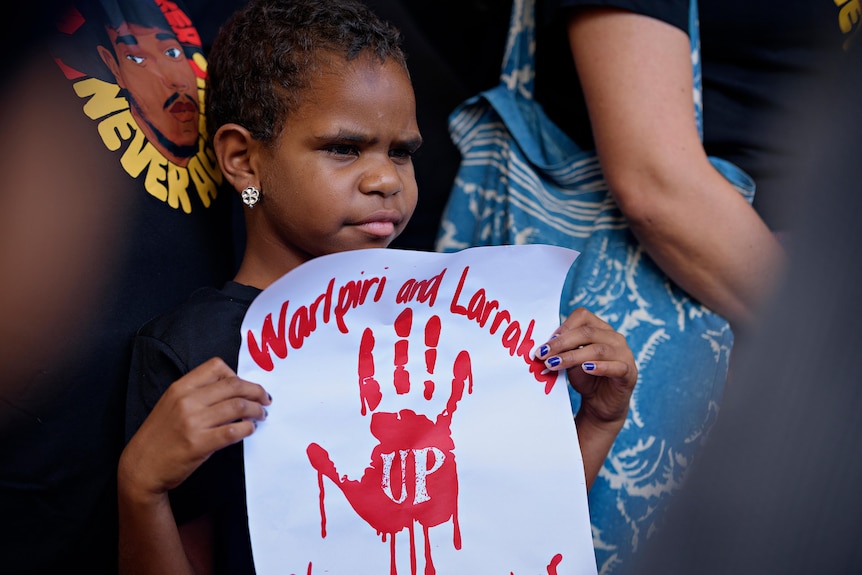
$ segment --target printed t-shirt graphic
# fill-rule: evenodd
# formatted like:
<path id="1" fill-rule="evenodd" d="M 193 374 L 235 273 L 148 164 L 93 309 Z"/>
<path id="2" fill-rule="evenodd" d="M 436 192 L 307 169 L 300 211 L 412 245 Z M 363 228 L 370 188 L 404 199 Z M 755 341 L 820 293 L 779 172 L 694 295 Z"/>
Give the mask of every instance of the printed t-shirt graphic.
<path id="1" fill-rule="evenodd" d="M 55 59 L 82 102 L 82 112 L 93 121 L 106 148 L 118 154 L 118 160 L 130 177 L 140 179 L 147 192 L 170 207 L 188 214 L 211 205 L 221 180 L 213 152 L 206 141 L 202 107 L 206 76 L 206 64 L 198 34 L 185 12 L 176 3 L 126 0 L 77 2 L 58 24 L 53 50 Z"/>

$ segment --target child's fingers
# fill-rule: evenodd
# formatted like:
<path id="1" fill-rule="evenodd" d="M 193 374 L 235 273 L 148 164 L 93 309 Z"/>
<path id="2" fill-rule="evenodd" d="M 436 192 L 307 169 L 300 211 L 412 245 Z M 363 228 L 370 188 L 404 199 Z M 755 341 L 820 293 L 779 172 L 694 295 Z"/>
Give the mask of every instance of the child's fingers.
<path id="1" fill-rule="evenodd" d="M 253 433 L 258 422 L 266 419 L 267 413 L 266 405 L 271 404 L 271 399 L 261 386 L 241 379 L 235 375 L 219 379 L 200 390 L 205 395 L 201 400 L 199 425 L 202 433 L 200 446 L 207 450 L 217 450 L 247 437 Z"/>
<path id="2" fill-rule="evenodd" d="M 234 375 L 216 380 L 206 387 L 202 394 L 201 400 L 204 407 L 209 407 L 215 424 L 220 420 L 227 420 L 250 417 L 260 419 L 264 418 L 256 416 L 265 414 L 264 406 L 270 404 L 271 400 L 267 392 L 260 385 L 246 381 Z"/>
<path id="3" fill-rule="evenodd" d="M 537 357 L 543 360 L 547 368 L 556 371 L 573 367 L 587 363 L 592 363 L 612 361 L 620 359 L 627 349 L 623 338 L 617 336 L 610 338 L 605 338 L 603 343 L 595 343 L 582 344 L 572 348 L 566 342 L 558 343 L 554 341 L 545 345 L 546 349 L 538 348 Z M 554 347 L 563 349 L 555 351 Z M 552 346 L 552 342 L 557 344 Z"/>
<path id="4" fill-rule="evenodd" d="M 190 393 L 199 388 L 204 387 L 220 379 L 235 376 L 235 372 L 219 357 L 213 357 L 191 370 L 175 382 L 171 387 L 177 389 L 182 393 Z"/>
<path id="5" fill-rule="evenodd" d="M 222 422 L 249 418 L 262 420 L 265 416 L 264 406 L 271 404 L 271 398 L 262 386 L 241 379 L 220 358 L 213 358 L 194 369 L 172 385 L 168 391 L 186 404 L 187 409 L 198 410 L 209 416 L 207 420 L 210 425 L 217 425 Z"/>
<path id="6" fill-rule="evenodd" d="M 627 348 L 625 338 L 608 324 L 584 308 L 577 308 L 546 343 L 536 348 L 535 356 L 545 362 L 550 369 L 561 369 L 565 367 L 570 367 L 590 358 L 584 350 L 590 348 L 594 359 L 598 360 L 612 358 L 608 353 L 615 353 L 609 350 Z"/>
<path id="7" fill-rule="evenodd" d="M 570 333 L 584 337 L 589 341 L 592 334 L 595 330 L 600 331 L 615 331 L 609 324 L 597 316 L 586 308 L 581 307 L 575 309 L 564 321 L 554 334 L 560 335 L 566 333 Z"/>
<path id="8" fill-rule="evenodd" d="M 218 357 L 211 359 L 192 370 L 171 387 L 177 388 L 179 393 L 201 393 L 203 397 L 208 397 L 212 405 L 233 396 L 240 396 L 264 405 L 269 405 L 272 399 L 262 386 L 241 379 Z"/>
<path id="9" fill-rule="evenodd" d="M 166 422 L 165 428 L 174 429 L 175 436 L 182 437 L 190 452 L 201 454 L 211 452 L 236 442 L 253 433 L 257 421 L 263 421 L 267 415 L 266 405 L 271 404 L 271 398 L 262 386 L 241 379 L 221 360 L 215 359 L 207 362 L 190 372 L 170 386 L 158 403 L 148 419 L 159 419 Z"/>
<path id="10" fill-rule="evenodd" d="M 211 453 L 235 443 L 249 436 L 255 431 L 257 426 L 256 422 L 250 419 L 241 419 L 225 423 L 211 429 L 208 433 L 208 441 Z"/>
<path id="11" fill-rule="evenodd" d="M 598 377 L 604 377 L 623 380 L 629 377 L 631 370 L 629 364 L 623 361 L 586 361 L 581 364 L 581 368 L 587 375 Z"/>

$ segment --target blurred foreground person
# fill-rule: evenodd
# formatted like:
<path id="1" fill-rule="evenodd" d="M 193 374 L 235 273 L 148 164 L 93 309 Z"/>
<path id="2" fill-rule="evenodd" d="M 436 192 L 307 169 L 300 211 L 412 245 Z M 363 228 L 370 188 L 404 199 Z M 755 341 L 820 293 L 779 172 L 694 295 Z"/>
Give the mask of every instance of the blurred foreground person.
<path id="1" fill-rule="evenodd" d="M 630 571 L 638 575 L 667 574 L 837 574 L 862 572 L 859 520 L 862 515 L 862 424 L 862 388 L 857 361 L 862 342 L 858 321 L 862 314 L 858 286 L 862 276 L 862 226 L 858 223 L 862 208 L 859 186 L 862 181 L 862 118 L 858 111 L 858 95 L 862 89 L 862 58 L 857 50 L 810 93 L 803 94 L 809 114 L 794 127 L 795 144 L 808 161 L 785 174 L 786 183 L 798 191 L 801 201 L 796 207 L 788 276 L 765 317 L 763 326 L 739 352 L 734 384 L 728 388 L 722 414 L 703 453 L 692 470 L 686 487 L 678 494 L 663 532 L 651 541 L 642 560 Z"/>
<path id="2" fill-rule="evenodd" d="M 185 299 L 194 288 L 221 283 L 233 273 L 229 211 L 232 195 L 219 193 L 221 176 L 198 129 L 206 66 L 198 36 L 180 4 L 147 2 L 51 2 L 21 6 L 4 34 L 7 57 L 0 114 L 4 132 L 0 165 L 7 179 L 2 192 L 6 206 L 0 219 L 0 268 L 2 272 L 0 345 L 0 514 L 3 518 L 0 552 L 3 574 L 82 572 L 96 574 L 117 572 L 116 468 L 123 441 L 122 423 L 131 338 L 142 322 Z M 181 78 L 182 87 L 163 92 L 165 78 Z M 123 74 L 114 75 L 108 65 L 123 62 Z M 11 41 L 25 37 L 26 49 Z M 161 62 L 151 76 L 153 59 Z M 175 66 L 180 75 L 164 74 Z M 173 132 L 172 123 L 188 129 Z"/>

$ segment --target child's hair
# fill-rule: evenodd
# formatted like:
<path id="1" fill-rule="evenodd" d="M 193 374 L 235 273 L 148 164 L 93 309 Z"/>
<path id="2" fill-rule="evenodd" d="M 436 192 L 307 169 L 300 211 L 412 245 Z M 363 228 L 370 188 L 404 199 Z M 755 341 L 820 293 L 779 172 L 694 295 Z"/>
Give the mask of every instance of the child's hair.
<path id="1" fill-rule="evenodd" d="M 236 123 L 248 129 L 255 139 L 269 146 L 279 135 L 289 112 L 293 111 L 313 75 L 333 56 L 350 61 L 362 54 L 376 57 L 381 63 L 391 58 L 407 69 L 399 30 L 379 18 L 359 0 L 252 0 L 225 23 L 215 39 L 208 57 L 208 82 L 205 100 L 207 132 L 211 139 L 219 127 L 227 123 Z"/>

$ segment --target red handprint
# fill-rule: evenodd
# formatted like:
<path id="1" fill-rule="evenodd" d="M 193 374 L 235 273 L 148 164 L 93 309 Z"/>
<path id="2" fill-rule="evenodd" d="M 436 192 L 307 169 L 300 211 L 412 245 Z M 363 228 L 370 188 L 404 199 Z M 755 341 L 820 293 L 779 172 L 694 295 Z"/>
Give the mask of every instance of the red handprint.
<path id="1" fill-rule="evenodd" d="M 452 519 L 454 527 L 454 547 L 460 550 L 461 542 L 457 508 L 458 484 L 453 441 L 451 435 L 451 420 L 468 382 L 467 393 L 472 393 L 472 371 L 469 353 L 462 350 L 454 360 L 451 393 L 443 411 L 432 421 L 425 415 L 406 408 L 396 412 L 374 412 L 382 398 L 381 386 L 374 377 L 374 336 L 371 328 L 366 328 L 361 339 L 358 361 L 358 379 L 362 414 L 372 411 L 370 431 L 379 442 L 372 451 L 370 464 L 359 481 L 340 476 L 327 451 L 315 442 L 306 447 L 308 456 L 319 477 L 322 536 L 327 536 L 323 495 L 323 476 L 327 477 L 339 487 L 356 513 L 381 535 L 384 541 L 390 537 L 390 573 L 396 575 L 395 550 L 395 534 L 406 528 L 410 535 L 410 556 L 411 574 L 416 575 L 415 522 L 422 526 L 424 536 L 425 575 L 436 573 L 431 556 L 428 534 L 430 528 Z M 409 393 L 411 382 L 406 366 L 408 361 L 408 338 L 412 329 L 412 308 L 405 308 L 395 321 L 394 329 L 398 338 L 394 347 L 393 387 L 398 394 Z M 425 362 L 429 378 L 424 383 L 424 398 L 430 400 L 434 393 L 433 375 L 436 362 L 436 349 L 440 333 L 440 318 L 433 315 L 425 325 Z"/>

